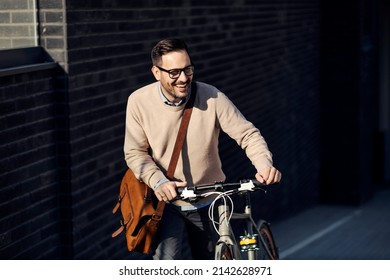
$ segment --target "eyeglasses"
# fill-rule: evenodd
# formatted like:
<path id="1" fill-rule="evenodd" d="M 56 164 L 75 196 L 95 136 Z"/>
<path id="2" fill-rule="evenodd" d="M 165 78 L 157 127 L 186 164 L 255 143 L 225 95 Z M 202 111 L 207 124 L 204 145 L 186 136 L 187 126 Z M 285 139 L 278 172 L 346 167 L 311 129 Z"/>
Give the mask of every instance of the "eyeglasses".
<path id="1" fill-rule="evenodd" d="M 187 76 L 192 76 L 194 72 L 194 66 L 192 65 L 186 67 L 181 69 L 173 69 L 167 70 L 163 68 L 156 65 L 156 67 L 160 70 L 168 73 L 170 78 L 173 79 L 177 79 L 181 74 L 181 72 L 185 72 L 183 73 Z"/>

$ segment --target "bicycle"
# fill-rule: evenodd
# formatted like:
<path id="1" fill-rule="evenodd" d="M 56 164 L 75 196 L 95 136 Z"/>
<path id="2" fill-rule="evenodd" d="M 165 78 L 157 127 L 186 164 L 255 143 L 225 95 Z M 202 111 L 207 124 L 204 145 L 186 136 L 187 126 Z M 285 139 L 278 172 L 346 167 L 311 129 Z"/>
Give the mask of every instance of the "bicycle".
<path id="1" fill-rule="evenodd" d="M 217 195 L 209 207 L 209 217 L 213 224 L 215 229 L 219 235 L 215 248 L 215 260 L 224 260 L 243 259 L 242 252 L 247 254 L 247 260 L 264 259 L 269 259 L 274 260 L 278 259 L 278 250 L 268 222 L 264 220 L 260 220 L 258 226 L 252 218 L 252 211 L 250 197 L 251 191 L 260 190 L 266 192 L 261 183 L 253 179 L 251 180 L 242 180 L 236 183 L 218 183 L 207 185 L 189 186 L 177 190 L 181 199 L 194 202 L 201 197 L 205 197 L 211 195 Z M 230 219 L 244 220 L 246 224 L 244 234 L 240 236 L 240 240 L 238 243 L 230 223 Z M 241 194 L 245 195 L 245 208 L 244 213 L 238 213 L 234 212 L 234 203 L 230 196 L 234 194 Z M 218 201 L 218 221 L 214 220 L 215 205 Z M 230 210 L 229 202 L 233 211 Z M 210 190 L 212 192 L 204 192 Z"/>

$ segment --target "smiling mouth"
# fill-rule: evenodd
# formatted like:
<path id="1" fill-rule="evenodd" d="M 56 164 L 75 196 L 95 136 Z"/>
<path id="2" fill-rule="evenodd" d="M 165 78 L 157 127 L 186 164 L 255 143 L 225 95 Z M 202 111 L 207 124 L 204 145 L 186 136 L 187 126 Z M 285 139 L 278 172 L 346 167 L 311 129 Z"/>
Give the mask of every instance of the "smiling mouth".
<path id="1" fill-rule="evenodd" d="M 176 85 L 177 88 L 181 91 L 186 91 L 188 87 L 188 84 L 182 84 L 180 85 Z"/>

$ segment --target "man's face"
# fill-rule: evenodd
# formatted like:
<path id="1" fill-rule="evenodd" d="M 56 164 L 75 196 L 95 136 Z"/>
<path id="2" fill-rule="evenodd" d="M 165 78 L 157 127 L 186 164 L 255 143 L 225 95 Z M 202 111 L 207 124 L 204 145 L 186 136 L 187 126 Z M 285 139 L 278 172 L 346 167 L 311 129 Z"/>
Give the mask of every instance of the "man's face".
<path id="1" fill-rule="evenodd" d="M 177 78 L 171 78 L 169 74 L 155 66 L 153 66 L 152 71 L 156 79 L 160 81 L 162 88 L 163 93 L 169 101 L 176 103 L 180 101 L 183 98 L 188 96 L 190 86 L 192 81 L 193 75 L 186 75 L 183 70 Z M 182 69 L 191 65 L 191 61 L 189 56 L 186 51 L 178 51 L 176 52 L 171 52 L 167 54 L 162 56 L 162 63 L 160 67 L 166 70 L 178 69 Z"/>

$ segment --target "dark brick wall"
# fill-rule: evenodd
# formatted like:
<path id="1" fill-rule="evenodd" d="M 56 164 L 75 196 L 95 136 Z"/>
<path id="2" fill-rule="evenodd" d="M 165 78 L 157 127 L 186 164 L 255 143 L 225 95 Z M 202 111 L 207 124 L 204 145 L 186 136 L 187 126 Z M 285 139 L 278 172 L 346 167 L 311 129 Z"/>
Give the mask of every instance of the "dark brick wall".
<path id="1" fill-rule="evenodd" d="M 52 69 L 41 71 L 0 77 L 1 142 L 0 155 L 0 180 L 1 184 L 0 193 L 0 259 L 42 259 L 62 258 L 64 234 L 62 225 L 63 217 L 61 191 L 61 179 L 64 168 L 61 160 L 60 149 L 63 134 L 62 117 L 63 110 L 61 105 L 63 101 L 60 93 L 56 89 L 58 85 L 56 75 L 62 73 L 57 69 Z"/>
<path id="2" fill-rule="evenodd" d="M 212 83 L 228 95 L 249 119 L 260 128 L 274 154 L 275 163 L 283 172 L 283 183 L 265 197 L 255 194 L 254 201 L 263 215 L 273 221 L 317 203 L 319 184 L 319 79 L 318 75 L 319 1 L 194 1 L 126 1 L 122 0 L 90 1 L 50 1 L 40 0 L 41 43 L 67 73 L 67 80 L 62 80 L 60 108 L 65 116 L 56 121 L 53 100 L 48 100 L 48 105 L 38 107 L 54 120 L 48 133 L 53 138 L 45 138 L 44 150 L 35 153 L 37 163 L 48 162 L 36 174 L 50 172 L 52 180 L 43 181 L 40 174 L 34 184 L 27 184 L 31 190 L 46 189 L 45 197 L 51 197 L 50 203 L 41 196 L 25 195 L 34 200 L 29 212 L 38 212 L 51 218 L 44 222 L 34 215 L 22 233 L 25 241 L 35 245 L 34 235 L 41 228 L 49 229 L 41 234 L 42 248 L 26 246 L 28 252 L 21 254 L 18 239 L 6 234 L 2 237 L 2 257 L 100 259 L 137 258 L 125 250 L 123 238 L 111 239 L 111 233 L 117 228 L 119 217 L 111 216 L 111 210 L 115 202 L 121 178 L 126 168 L 122 151 L 126 100 L 134 89 L 153 81 L 149 53 L 152 46 L 163 37 L 182 37 L 189 43 L 192 56 L 196 64 L 196 80 Z M 225 170 L 231 180 L 243 176 L 253 176 L 254 171 L 241 150 L 229 139 L 221 137 L 221 151 Z M 6 187 L 9 204 L 24 194 L 26 187 L 18 187 L 23 182 L 34 178 L 25 172 L 15 177 L 12 184 L 7 182 Z M 19 94 L 31 96 L 31 92 L 41 91 L 36 85 L 36 76 L 29 76 L 30 88 Z M 1 225 L 7 227 L 15 214 L 8 212 Z M 23 156 L 19 155 L 16 162 L 24 169 Z M 13 160 L 11 150 L 7 150 L 8 161 Z M 16 133 L 25 133 L 21 127 L 15 126 Z M 47 78 L 54 91 L 53 79 Z M 30 125 L 30 129 L 38 129 L 39 125 Z M 28 117 L 28 121 L 35 124 L 35 119 Z M 33 130 L 30 135 L 41 135 Z M 60 28 L 66 22 L 66 31 Z M 23 85 L 21 81 L 13 86 Z"/>

